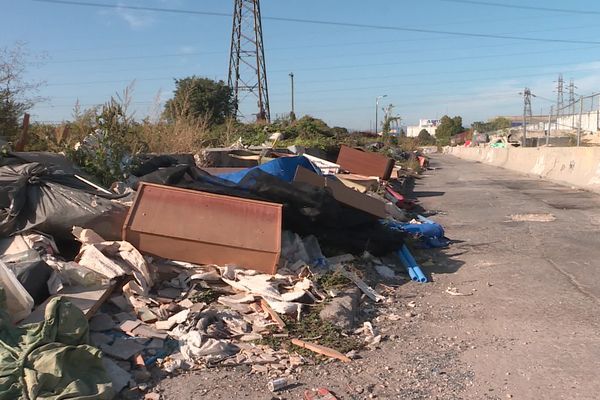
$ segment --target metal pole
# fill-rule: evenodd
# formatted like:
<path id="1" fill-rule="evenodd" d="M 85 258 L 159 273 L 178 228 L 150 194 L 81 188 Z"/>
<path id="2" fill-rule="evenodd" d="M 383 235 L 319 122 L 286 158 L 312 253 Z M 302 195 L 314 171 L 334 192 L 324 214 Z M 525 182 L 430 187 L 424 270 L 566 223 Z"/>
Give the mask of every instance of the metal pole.
<path id="1" fill-rule="evenodd" d="M 577 147 L 581 146 L 580 145 L 581 139 L 582 118 L 583 108 L 583 97 L 581 97 L 580 100 L 580 104 L 579 121 L 577 131 Z"/>
<path id="2" fill-rule="evenodd" d="M 551 106 L 550 111 L 548 118 L 548 130 L 546 136 L 546 146 L 550 145 L 549 144 L 549 139 L 551 132 L 551 127 L 553 110 L 553 106 Z"/>
<path id="3" fill-rule="evenodd" d="M 289 75 L 291 79 L 291 108 L 292 118 L 295 119 L 295 115 L 294 88 L 294 76 L 293 72 L 289 74 Z"/>
<path id="4" fill-rule="evenodd" d="M 375 118 L 375 122 L 374 131 L 375 135 L 377 135 L 378 125 L 378 105 L 379 97 L 380 96 L 376 97 Z"/>
<path id="5" fill-rule="evenodd" d="M 526 147 L 527 125 L 526 127 L 526 107 L 524 107 L 523 116 L 523 130 L 522 143 L 521 147 Z"/>

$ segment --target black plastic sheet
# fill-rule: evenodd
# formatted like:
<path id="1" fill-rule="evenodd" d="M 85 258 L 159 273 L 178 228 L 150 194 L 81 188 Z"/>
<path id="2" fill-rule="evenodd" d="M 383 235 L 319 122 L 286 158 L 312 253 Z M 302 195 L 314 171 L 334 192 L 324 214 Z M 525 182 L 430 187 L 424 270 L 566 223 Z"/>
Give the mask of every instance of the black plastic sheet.
<path id="1" fill-rule="evenodd" d="M 115 214 L 124 213 L 124 207 L 110 200 L 118 197 L 101 192 L 70 174 L 65 173 L 53 167 L 35 163 L 0 166 L 0 236 L 4 237 L 29 230 L 35 229 L 50 235 L 56 239 L 71 238 L 71 230 L 73 226 L 92 227 L 94 222 Z"/>

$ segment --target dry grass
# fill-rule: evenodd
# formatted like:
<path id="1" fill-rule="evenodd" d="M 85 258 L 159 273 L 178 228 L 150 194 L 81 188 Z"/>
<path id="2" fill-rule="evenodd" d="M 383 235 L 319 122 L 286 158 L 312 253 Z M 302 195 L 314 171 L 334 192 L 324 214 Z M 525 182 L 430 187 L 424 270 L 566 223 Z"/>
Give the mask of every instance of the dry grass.
<path id="1" fill-rule="evenodd" d="M 204 147 L 206 140 L 210 133 L 210 127 L 207 118 L 192 119 L 186 118 L 176 118 L 174 122 L 170 123 L 164 121 L 160 121 L 156 123 L 145 122 L 142 126 L 140 133 L 140 138 L 147 144 L 150 151 L 157 153 L 186 153 L 193 152 L 197 149 Z"/>
<path id="2" fill-rule="evenodd" d="M 197 118 L 191 116 L 189 112 L 191 103 L 190 100 L 191 92 L 183 94 L 179 100 L 171 102 L 171 115 L 173 115 L 172 121 L 167 121 L 162 114 L 160 104 L 160 92 L 156 96 L 153 109 L 153 117 L 145 120 L 141 127 L 140 136 L 143 141 L 148 144 L 149 151 L 159 153 L 186 153 L 193 152 L 197 149 L 204 147 L 211 141 L 210 134 L 210 119 L 208 115 Z"/>

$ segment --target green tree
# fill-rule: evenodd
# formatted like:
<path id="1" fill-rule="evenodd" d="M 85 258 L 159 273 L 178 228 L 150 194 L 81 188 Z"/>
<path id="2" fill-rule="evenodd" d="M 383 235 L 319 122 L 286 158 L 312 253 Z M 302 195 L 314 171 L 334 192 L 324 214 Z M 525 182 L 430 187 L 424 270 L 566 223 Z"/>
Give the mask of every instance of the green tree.
<path id="1" fill-rule="evenodd" d="M 438 144 L 444 146 L 449 144 L 451 136 L 455 135 L 465 130 L 462 124 L 462 117 L 456 116 L 451 118 L 445 114 L 441 119 L 439 124 L 436 130 L 436 137 Z"/>
<path id="2" fill-rule="evenodd" d="M 511 120 L 507 118 L 503 117 L 498 117 L 486 122 L 479 121 L 473 123 L 472 126 L 473 129 L 481 133 L 490 132 L 498 130 L 510 128 L 511 126 Z"/>
<path id="3" fill-rule="evenodd" d="M 425 129 L 422 129 L 419 133 L 417 137 L 417 140 L 420 145 L 432 145 L 436 143 L 436 139 Z"/>
<path id="4" fill-rule="evenodd" d="M 234 115 L 236 106 L 232 90 L 222 81 L 216 81 L 206 78 L 201 78 L 196 76 L 192 76 L 181 79 L 175 79 L 175 86 L 174 97 L 165 104 L 164 116 L 169 120 L 174 120 L 178 117 L 191 118 L 207 118 L 209 123 L 212 125 L 224 123 L 227 118 Z"/>
<path id="5" fill-rule="evenodd" d="M 492 130 L 498 130 L 510 128 L 512 124 L 511 120 L 507 118 L 503 117 L 497 117 L 490 122 L 492 126 Z"/>
<path id="6" fill-rule="evenodd" d="M 17 42 L 12 48 L 6 47 L 0 48 L 0 134 L 10 139 L 15 138 L 19 130 L 20 120 L 26 111 L 32 108 L 35 103 L 44 99 L 36 95 L 38 90 L 42 83 L 29 81 L 25 77 L 27 67 L 34 62 L 25 47 L 23 43 Z"/>

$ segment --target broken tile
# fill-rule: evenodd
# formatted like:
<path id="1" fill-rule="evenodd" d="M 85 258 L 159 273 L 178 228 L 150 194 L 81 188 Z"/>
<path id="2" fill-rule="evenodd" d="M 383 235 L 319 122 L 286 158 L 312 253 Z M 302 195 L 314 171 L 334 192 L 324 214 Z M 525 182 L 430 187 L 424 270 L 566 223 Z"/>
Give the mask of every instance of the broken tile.
<path id="1" fill-rule="evenodd" d="M 128 312 L 121 312 L 114 315 L 114 316 L 119 322 L 123 322 L 127 320 L 136 320 L 137 318 L 134 313 Z"/>
<path id="2" fill-rule="evenodd" d="M 146 323 L 150 323 L 154 322 L 158 320 L 158 318 L 150 309 L 146 308 L 143 308 L 139 310 L 139 317 L 142 322 Z"/>
<path id="3" fill-rule="evenodd" d="M 131 332 L 142 323 L 141 321 L 137 320 L 127 320 L 123 322 L 117 327 L 121 330 L 126 333 L 130 333 Z"/>
<path id="4" fill-rule="evenodd" d="M 117 360 L 113 360 L 119 367 L 127 371 L 130 371 L 131 369 L 131 363 L 128 361 Z"/>
<path id="5" fill-rule="evenodd" d="M 136 336 L 140 336 L 148 338 L 151 338 L 166 339 L 168 335 L 164 332 L 160 332 L 154 329 L 147 325 L 139 325 L 131 331 L 132 334 Z"/>
<path id="6" fill-rule="evenodd" d="M 176 303 L 180 306 L 187 309 L 191 308 L 194 304 L 191 300 L 187 299 L 186 299 Z"/>
<path id="7" fill-rule="evenodd" d="M 145 337 L 132 337 L 134 338 L 130 338 L 135 341 L 135 343 L 139 344 L 145 347 L 150 341 L 152 339 Z"/>
<path id="8" fill-rule="evenodd" d="M 111 316 L 107 314 L 103 313 L 98 313 L 90 320 L 89 327 L 90 331 L 105 331 L 110 330 L 114 328 L 115 324 Z"/>
<path id="9" fill-rule="evenodd" d="M 157 330 L 163 330 L 167 331 L 173 328 L 176 324 L 176 322 L 175 321 L 171 321 L 167 320 L 165 321 L 156 321 L 154 325 Z"/>
<path id="10" fill-rule="evenodd" d="M 100 332 L 91 332 L 90 335 L 90 340 L 93 345 L 98 346 L 102 345 L 103 344 L 108 344 L 112 343 L 115 339 L 111 336 Z"/>
<path id="11" fill-rule="evenodd" d="M 164 340 L 158 338 L 154 338 L 146 345 L 146 349 L 162 349 L 164 346 Z"/>
<path id="12" fill-rule="evenodd" d="M 168 321 L 173 321 L 178 324 L 180 324 L 186 321 L 190 313 L 190 309 L 185 309 L 174 315 L 168 318 Z"/>
<path id="13" fill-rule="evenodd" d="M 181 289 L 171 288 L 165 288 L 157 290 L 158 296 L 163 297 L 169 299 L 175 299 L 181 295 L 182 291 Z"/>
<path id="14" fill-rule="evenodd" d="M 197 313 L 202 311 L 207 305 L 206 303 L 202 302 L 200 303 L 194 303 L 194 304 L 190 309 L 191 312 Z"/>
<path id="15" fill-rule="evenodd" d="M 117 338 L 112 345 L 103 345 L 99 348 L 108 356 L 122 360 L 127 360 L 136 354 L 144 350 L 144 346 L 137 343 L 133 340 L 129 340 L 124 338 Z"/>
<path id="16" fill-rule="evenodd" d="M 106 372 L 112 383 L 112 387 L 115 393 L 119 394 L 118 393 L 128 385 L 131 378 L 131 375 L 125 370 L 118 365 L 112 360 L 106 357 L 102 357 L 102 363 Z"/>

